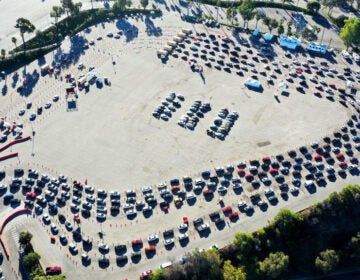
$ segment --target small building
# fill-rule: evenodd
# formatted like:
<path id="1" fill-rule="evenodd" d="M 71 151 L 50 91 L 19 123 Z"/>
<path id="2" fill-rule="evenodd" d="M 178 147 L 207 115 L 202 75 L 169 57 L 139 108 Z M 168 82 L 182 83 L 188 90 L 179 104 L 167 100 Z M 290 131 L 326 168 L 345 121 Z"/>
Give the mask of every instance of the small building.
<path id="1" fill-rule="evenodd" d="M 281 37 L 280 35 L 280 46 L 287 48 L 291 50 L 293 50 L 297 49 L 297 47 L 301 46 L 301 41 L 299 39 L 292 37 L 282 35 Z"/>
<path id="2" fill-rule="evenodd" d="M 327 51 L 328 45 L 326 44 L 320 44 L 313 42 L 308 42 L 306 47 L 307 51 L 318 53 L 325 54 Z"/>

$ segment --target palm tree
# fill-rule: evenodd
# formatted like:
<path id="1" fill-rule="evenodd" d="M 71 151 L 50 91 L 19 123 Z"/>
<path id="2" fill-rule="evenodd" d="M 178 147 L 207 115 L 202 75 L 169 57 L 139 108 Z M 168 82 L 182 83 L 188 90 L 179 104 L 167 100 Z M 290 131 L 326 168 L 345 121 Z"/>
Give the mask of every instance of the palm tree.
<path id="1" fill-rule="evenodd" d="M 16 21 L 15 29 L 16 28 L 18 28 L 20 32 L 20 36 L 21 36 L 23 43 L 24 51 L 25 53 L 26 47 L 26 42 L 25 44 L 24 34 L 27 33 L 31 33 L 35 31 L 35 27 L 28 19 L 24 18 L 18 18 Z"/>
<path id="2" fill-rule="evenodd" d="M 19 242 L 20 246 L 23 246 L 21 247 L 26 248 L 30 243 L 33 236 L 30 232 L 26 231 L 27 232 L 21 232 L 19 236 Z"/>
<path id="3" fill-rule="evenodd" d="M 12 43 L 14 43 L 16 49 L 17 45 L 17 39 L 14 37 L 11 38 Z"/>
<path id="4" fill-rule="evenodd" d="M 256 22 L 256 28 L 257 30 L 258 22 L 261 18 L 260 14 L 256 12 L 255 16 Z"/>
<path id="5" fill-rule="evenodd" d="M 59 23 L 58 22 L 58 20 L 64 12 L 64 9 L 60 6 L 54 6 L 53 5 L 52 10 L 50 14 L 50 17 L 53 17 L 55 21 L 55 24 Z"/>

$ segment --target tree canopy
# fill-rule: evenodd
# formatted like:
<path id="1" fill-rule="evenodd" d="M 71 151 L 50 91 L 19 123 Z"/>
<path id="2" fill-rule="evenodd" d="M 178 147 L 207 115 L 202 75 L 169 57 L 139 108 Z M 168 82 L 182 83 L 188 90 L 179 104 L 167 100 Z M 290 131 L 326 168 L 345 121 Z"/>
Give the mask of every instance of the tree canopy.
<path id="1" fill-rule="evenodd" d="M 230 260 L 226 260 L 223 265 L 223 279 L 226 280 L 246 280 L 246 273 L 241 269 L 243 268 L 239 267 L 237 268 L 232 265 Z"/>
<path id="2" fill-rule="evenodd" d="M 360 18 L 358 18 L 352 17 L 346 20 L 345 19 L 345 24 L 343 28 L 341 30 L 339 35 L 347 49 L 353 45 L 359 45 L 360 43 Z"/>
<path id="3" fill-rule="evenodd" d="M 33 236 L 30 232 L 26 231 L 27 232 L 21 232 L 19 236 L 19 242 L 21 246 L 25 247 L 30 244 L 31 240 Z"/>
<path id="4" fill-rule="evenodd" d="M 259 263 L 259 268 L 262 273 L 266 276 L 273 279 L 277 279 L 283 274 L 287 271 L 289 264 L 289 257 L 282 252 L 278 252 L 274 253 L 270 253 L 269 256 Z"/>
<path id="5" fill-rule="evenodd" d="M 40 259 L 40 255 L 35 252 L 30 252 L 32 253 L 27 254 L 24 258 L 23 262 L 27 269 L 31 271 L 36 264 L 38 263 Z"/>
<path id="6" fill-rule="evenodd" d="M 28 19 L 24 18 L 18 18 L 16 21 L 16 23 L 15 28 L 19 29 L 20 35 L 22 39 L 24 45 L 24 49 L 25 49 L 25 45 L 24 34 L 27 33 L 31 33 L 35 31 L 35 27 Z"/>
<path id="7" fill-rule="evenodd" d="M 243 19 L 244 21 L 244 28 L 247 23 L 248 26 L 248 22 L 254 18 L 256 14 L 254 11 L 255 5 L 253 1 L 243 1 L 241 5 L 238 7 L 238 11 Z"/>
<path id="8" fill-rule="evenodd" d="M 311 1 L 307 2 L 307 9 L 308 9 L 314 12 L 318 13 L 321 7 L 321 4 L 319 2 L 315 1 Z"/>
<path id="9" fill-rule="evenodd" d="M 316 258 L 315 263 L 316 268 L 320 270 L 321 272 L 325 274 L 330 272 L 334 270 L 338 264 L 340 259 L 339 258 L 339 257 L 335 250 L 328 250 L 321 252 L 319 256 Z"/>
<path id="10" fill-rule="evenodd" d="M 147 5 L 148 7 L 149 1 L 150 0 L 140 0 L 140 3 L 143 8 L 146 9 Z"/>
<path id="11" fill-rule="evenodd" d="M 131 0 L 116 0 L 113 5 L 113 10 L 116 12 L 120 12 L 125 10 L 127 6 L 128 7 L 132 5 L 132 4 Z"/>

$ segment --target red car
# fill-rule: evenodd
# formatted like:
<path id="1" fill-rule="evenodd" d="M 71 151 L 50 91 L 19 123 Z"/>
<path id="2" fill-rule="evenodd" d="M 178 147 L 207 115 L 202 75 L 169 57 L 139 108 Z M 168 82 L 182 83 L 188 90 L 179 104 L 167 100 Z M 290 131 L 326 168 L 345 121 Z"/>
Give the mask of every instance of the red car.
<path id="1" fill-rule="evenodd" d="M 27 192 L 26 195 L 27 198 L 34 198 L 32 199 L 36 198 L 37 194 L 36 196 L 36 193 L 32 192 Z"/>
<path id="2" fill-rule="evenodd" d="M 146 247 L 145 248 L 145 252 L 151 252 L 156 251 L 156 246 L 155 245 L 151 245 Z"/>
<path id="3" fill-rule="evenodd" d="M 62 270 L 61 267 L 57 266 L 53 266 L 51 267 L 47 267 L 46 270 L 46 274 L 48 275 L 61 274 Z"/>
<path id="4" fill-rule="evenodd" d="M 231 206 L 227 206 L 223 208 L 222 209 L 223 213 L 226 214 L 224 213 L 229 213 L 230 212 L 231 213 L 232 211 L 232 207 Z"/>
<path id="5" fill-rule="evenodd" d="M 336 155 L 336 158 L 339 160 L 343 159 L 344 157 L 343 153 L 340 153 Z"/>
<path id="6" fill-rule="evenodd" d="M 239 216 L 238 212 L 232 212 L 234 213 L 230 213 L 228 216 L 228 217 L 230 220 L 234 220 L 239 218 Z"/>
<path id="7" fill-rule="evenodd" d="M 242 177 L 245 176 L 245 170 L 243 169 L 238 169 L 237 171 L 238 175 Z"/>
<path id="8" fill-rule="evenodd" d="M 342 169 L 346 169 L 347 167 L 347 163 L 345 162 L 340 162 L 339 165 Z"/>
<path id="9" fill-rule="evenodd" d="M 254 177 L 252 174 L 247 174 L 245 177 L 248 182 L 249 182 L 253 181 Z"/>
<path id="10" fill-rule="evenodd" d="M 188 221 L 188 217 L 184 216 L 183 218 L 183 222 L 184 224 L 188 224 L 189 222 Z"/>
<path id="11" fill-rule="evenodd" d="M 171 191 L 172 193 L 177 192 L 181 189 L 180 188 L 179 186 L 173 186 L 172 188 L 171 186 Z"/>
<path id="12" fill-rule="evenodd" d="M 140 279 L 150 279 L 149 276 L 152 275 L 153 271 L 152 273 L 152 270 L 149 270 L 142 272 L 139 276 Z"/>
<path id="13" fill-rule="evenodd" d="M 262 159 L 264 163 L 270 163 L 271 162 L 271 158 L 268 156 L 264 156 L 266 157 L 262 157 L 264 158 Z"/>
<path id="14" fill-rule="evenodd" d="M 317 156 L 316 154 L 314 158 L 315 160 L 316 161 L 321 161 L 322 160 L 322 156 L 317 154 Z"/>
<path id="15" fill-rule="evenodd" d="M 212 195 L 213 194 L 213 190 L 205 189 L 204 191 L 203 189 L 203 194 L 206 195 Z"/>
<path id="16" fill-rule="evenodd" d="M 274 175 L 278 174 L 278 169 L 274 168 L 272 168 L 269 170 L 270 174 Z"/>
<path id="17" fill-rule="evenodd" d="M 142 245 L 143 243 L 142 239 L 135 239 L 137 240 L 132 240 L 132 245 L 134 246 L 138 245 Z"/>

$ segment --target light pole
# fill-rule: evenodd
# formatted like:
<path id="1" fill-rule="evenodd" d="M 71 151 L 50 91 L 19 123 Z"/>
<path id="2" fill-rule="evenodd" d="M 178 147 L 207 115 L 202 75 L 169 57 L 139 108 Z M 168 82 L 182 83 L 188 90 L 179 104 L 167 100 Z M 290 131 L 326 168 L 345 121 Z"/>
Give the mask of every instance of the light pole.
<path id="1" fill-rule="evenodd" d="M 35 156 L 34 149 L 34 145 L 36 132 L 33 130 L 32 133 L 33 138 L 32 141 L 32 151 L 31 156 Z"/>

